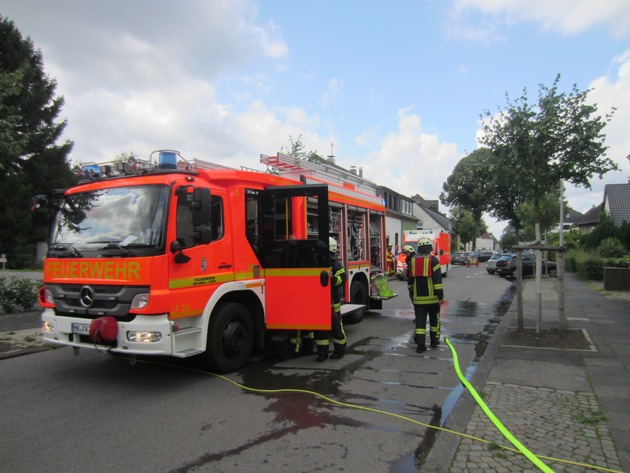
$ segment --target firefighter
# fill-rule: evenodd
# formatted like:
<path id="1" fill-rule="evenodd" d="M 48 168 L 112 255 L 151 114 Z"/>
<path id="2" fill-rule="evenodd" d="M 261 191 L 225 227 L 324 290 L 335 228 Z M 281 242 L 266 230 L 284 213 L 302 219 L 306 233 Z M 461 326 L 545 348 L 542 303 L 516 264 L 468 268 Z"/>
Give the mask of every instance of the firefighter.
<path id="1" fill-rule="evenodd" d="M 331 336 L 333 341 L 333 352 L 330 359 L 339 359 L 344 356 L 347 342 L 342 322 L 341 311 L 341 300 L 346 279 L 346 273 L 337 255 L 338 246 L 336 240 L 330 236 L 329 241 L 329 259 L 331 270 L 331 303 L 332 301 L 331 314 L 332 320 L 331 331 L 317 331 L 315 334 L 315 342 L 317 350 L 316 362 L 323 362 L 328 358 L 329 350 L 329 344 Z"/>
<path id="2" fill-rule="evenodd" d="M 408 266 L 408 289 L 414 306 L 415 320 L 415 333 L 414 340 L 417 345 L 416 353 L 426 352 L 426 325 L 428 314 L 430 329 L 430 344 L 433 349 L 439 345 L 440 337 L 440 328 L 439 305 L 442 301 L 444 296 L 440 263 L 437 257 L 431 255 L 433 245 L 431 239 L 422 236 L 418 241 L 418 251 L 410 260 Z"/>
<path id="3" fill-rule="evenodd" d="M 392 252 L 392 246 L 388 244 L 386 255 L 386 263 L 388 275 L 395 275 L 395 267 L 394 256 Z"/>
<path id="4" fill-rule="evenodd" d="M 414 255 L 415 255 L 415 251 L 413 247 L 410 245 L 404 245 L 402 249 L 402 254 L 405 255 L 405 260 L 407 275 L 407 280 L 408 278 L 408 270 L 410 266 L 410 262 Z M 411 291 L 410 293 L 410 298 L 411 296 Z"/>

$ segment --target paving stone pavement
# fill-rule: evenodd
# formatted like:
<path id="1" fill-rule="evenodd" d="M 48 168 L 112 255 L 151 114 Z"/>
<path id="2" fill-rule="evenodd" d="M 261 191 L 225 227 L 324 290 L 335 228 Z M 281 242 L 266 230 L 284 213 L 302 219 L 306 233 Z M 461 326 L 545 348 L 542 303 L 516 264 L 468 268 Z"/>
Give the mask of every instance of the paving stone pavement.
<path id="1" fill-rule="evenodd" d="M 621 464 L 610 432 L 605 422 L 605 418 L 593 393 L 566 391 L 492 382 L 488 382 L 484 388 L 484 401 L 510 432 L 540 458 L 554 471 L 576 472 L 593 471 L 584 465 L 592 465 L 621 472 Z M 449 471 L 453 473 L 460 472 L 513 472 L 538 471 L 526 457 L 516 451 L 478 406 L 476 407 L 465 433 L 491 443 L 484 443 L 468 438 L 462 440 Z M 513 450 L 505 450 L 499 445 L 508 447 Z M 566 461 L 554 461 L 553 458 Z"/>
<path id="2" fill-rule="evenodd" d="M 511 434 L 554 472 L 588 472 L 592 471 L 629 472 L 630 428 L 628 424 L 630 408 L 630 352 L 627 341 L 630 334 L 630 294 L 605 294 L 597 284 L 587 283 L 570 274 L 565 278 L 565 310 L 570 328 L 582 329 L 593 338 L 594 350 L 564 350 L 526 347 L 502 346 L 501 339 L 507 329 L 516 327 L 516 298 L 501 324 L 475 376 L 470 381 L 487 406 Z M 511 444 L 467 393 L 444 427 L 464 433 L 463 437 L 441 434 L 421 471 L 459 473 L 496 472 L 534 472 L 540 470 Z M 525 328 L 534 327 L 540 315 L 543 329 L 557 327 L 557 282 L 549 279 L 543 281 L 540 293 L 540 307 L 534 279 L 526 279 L 523 288 L 523 297 Z"/>

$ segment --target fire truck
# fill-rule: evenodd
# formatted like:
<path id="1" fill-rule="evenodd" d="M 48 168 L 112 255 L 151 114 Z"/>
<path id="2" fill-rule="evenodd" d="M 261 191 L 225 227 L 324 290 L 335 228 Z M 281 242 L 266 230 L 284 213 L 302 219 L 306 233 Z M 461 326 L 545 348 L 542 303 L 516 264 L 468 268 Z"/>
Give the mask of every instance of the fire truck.
<path id="1" fill-rule="evenodd" d="M 393 294 L 374 292 L 372 283 L 384 267 L 385 207 L 363 180 L 335 169 L 304 163 L 287 156 L 261 156 L 261 161 L 289 173 L 303 172 L 298 178 L 245 169 L 234 169 L 195 160 L 188 162 L 175 150 L 157 150 L 145 161 L 132 158 L 102 164 L 86 163 L 74 169 L 82 177 L 77 185 L 64 191 L 51 192 L 34 198 L 34 208 L 48 206 L 52 211 L 49 248 L 44 265 L 44 284 L 38 298 L 43 309 L 43 339 L 49 342 L 73 347 L 78 356 L 80 348 L 92 348 L 128 356 L 151 355 L 184 358 L 196 356 L 210 369 L 223 372 L 235 371 L 246 362 L 254 346 L 263 348 L 266 340 L 284 330 L 328 330 L 331 326 L 328 249 L 330 235 L 336 239 L 349 275 L 342 312 L 352 323 L 360 321 L 367 306 L 376 309 Z M 328 181 L 320 177 L 328 172 Z"/>
<path id="2" fill-rule="evenodd" d="M 451 238 L 449 233 L 441 230 L 407 230 L 403 232 L 403 245 L 411 245 L 417 252 L 418 240 L 421 236 L 427 236 L 433 241 L 433 250 L 432 254 L 438 257 L 441 266 L 442 278 L 447 277 L 448 272 L 451 262 Z M 406 279 L 406 257 L 401 253 L 397 259 L 397 277 L 401 280 Z"/>

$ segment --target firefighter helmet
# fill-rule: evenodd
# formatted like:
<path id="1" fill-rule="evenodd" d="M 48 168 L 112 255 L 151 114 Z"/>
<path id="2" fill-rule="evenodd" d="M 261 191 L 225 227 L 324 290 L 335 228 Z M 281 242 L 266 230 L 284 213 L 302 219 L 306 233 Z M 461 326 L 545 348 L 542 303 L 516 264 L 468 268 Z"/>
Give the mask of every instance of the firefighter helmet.
<path id="1" fill-rule="evenodd" d="M 329 237 L 329 252 L 334 253 L 336 253 L 338 248 L 338 246 L 337 242 L 333 237 Z"/>
<path id="2" fill-rule="evenodd" d="M 419 238 L 418 243 L 418 253 L 423 254 L 427 254 L 431 252 L 433 245 L 433 243 L 431 239 L 425 236 L 423 236 Z"/>
<path id="3" fill-rule="evenodd" d="M 402 252 L 405 253 L 411 253 L 415 252 L 414 248 L 410 245 L 404 245 L 402 249 Z"/>

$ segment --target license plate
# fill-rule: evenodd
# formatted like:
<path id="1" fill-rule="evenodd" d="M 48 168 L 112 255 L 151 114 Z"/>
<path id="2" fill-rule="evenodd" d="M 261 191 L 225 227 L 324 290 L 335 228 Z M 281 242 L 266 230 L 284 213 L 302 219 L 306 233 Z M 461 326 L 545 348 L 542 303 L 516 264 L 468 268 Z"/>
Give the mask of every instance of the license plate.
<path id="1" fill-rule="evenodd" d="M 71 329 L 73 334 L 74 333 L 84 335 L 89 335 L 90 325 L 88 324 L 72 323 Z"/>

